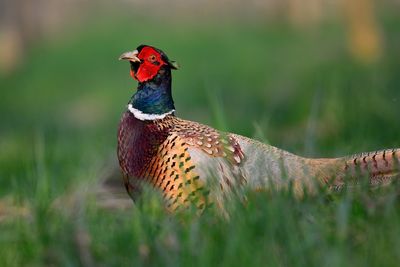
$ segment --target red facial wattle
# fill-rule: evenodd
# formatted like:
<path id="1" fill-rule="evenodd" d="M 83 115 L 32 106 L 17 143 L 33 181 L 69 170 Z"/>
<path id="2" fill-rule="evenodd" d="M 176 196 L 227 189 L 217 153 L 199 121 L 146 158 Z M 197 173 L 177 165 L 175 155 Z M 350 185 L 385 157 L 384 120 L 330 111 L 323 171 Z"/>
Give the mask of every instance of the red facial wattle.
<path id="1" fill-rule="evenodd" d="M 153 48 L 151 47 L 145 47 L 139 52 L 138 57 L 141 61 L 139 67 L 136 72 L 132 70 L 131 71 L 131 76 L 136 79 L 140 82 L 144 82 L 153 79 L 157 74 L 161 67 L 166 64 L 162 59 L 160 53 Z"/>

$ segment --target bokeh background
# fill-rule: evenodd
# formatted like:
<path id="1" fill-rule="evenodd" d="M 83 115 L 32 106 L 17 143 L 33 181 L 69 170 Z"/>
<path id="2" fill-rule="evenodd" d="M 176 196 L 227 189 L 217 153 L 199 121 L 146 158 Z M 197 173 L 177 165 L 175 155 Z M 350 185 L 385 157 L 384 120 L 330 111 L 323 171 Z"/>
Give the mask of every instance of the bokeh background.
<path id="1" fill-rule="evenodd" d="M 2 266 L 92 266 L 151 265 L 157 263 L 148 259 L 151 254 L 163 264 L 174 266 L 183 265 L 193 256 L 190 238 L 191 228 L 165 238 L 173 248 L 175 240 L 189 240 L 188 247 L 182 245 L 174 258 L 152 250 L 151 244 L 157 239 L 152 228 L 141 232 L 136 221 L 138 211 L 132 212 L 132 203 L 125 198 L 116 163 L 116 133 L 120 116 L 136 87 L 136 82 L 130 78 L 128 64 L 117 60 L 121 53 L 135 48 L 141 44 L 149 44 L 164 50 L 170 58 L 179 62 L 181 68 L 173 73 L 173 92 L 178 116 L 208 124 L 216 128 L 252 137 L 301 155 L 313 157 L 333 157 L 400 145 L 400 2 L 396 0 L 300 0 L 196 1 L 172 0 L 168 1 L 120 0 L 116 1 L 70 0 L 0 0 L 0 251 Z M 346 248 L 339 237 L 339 253 L 321 253 L 332 266 L 345 266 Z M 323 257 L 313 256 L 303 261 L 281 261 L 279 248 L 274 263 L 289 266 L 321 264 Z M 203 241 L 205 253 L 230 239 L 221 230 L 209 243 Z M 200 264 L 237 264 L 241 261 L 218 262 L 218 255 L 201 253 L 210 257 Z M 145 226 L 155 223 L 142 212 Z M 181 223 L 172 219 L 172 229 Z M 357 263 L 365 261 L 361 253 Z M 303 255 L 300 249 L 293 257 Z M 254 264 L 262 262 L 262 254 Z M 238 255 L 233 248 L 229 255 Z"/>

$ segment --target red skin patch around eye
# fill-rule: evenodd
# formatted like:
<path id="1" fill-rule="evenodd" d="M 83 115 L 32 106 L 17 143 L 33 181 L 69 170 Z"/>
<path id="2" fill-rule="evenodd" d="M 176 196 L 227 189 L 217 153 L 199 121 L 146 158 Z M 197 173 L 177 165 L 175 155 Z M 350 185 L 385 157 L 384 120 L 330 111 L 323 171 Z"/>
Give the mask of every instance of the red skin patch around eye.
<path id="1" fill-rule="evenodd" d="M 144 82 L 149 80 L 155 77 L 162 66 L 167 64 L 162 60 L 162 59 L 160 54 L 154 49 L 151 47 L 144 47 L 139 54 L 138 57 L 142 62 L 136 74 L 132 70 L 131 72 L 131 76 L 138 80 L 140 82 Z M 157 65 L 152 62 L 158 62 L 159 64 Z M 153 56 L 155 56 L 155 60 L 154 58 Z"/>

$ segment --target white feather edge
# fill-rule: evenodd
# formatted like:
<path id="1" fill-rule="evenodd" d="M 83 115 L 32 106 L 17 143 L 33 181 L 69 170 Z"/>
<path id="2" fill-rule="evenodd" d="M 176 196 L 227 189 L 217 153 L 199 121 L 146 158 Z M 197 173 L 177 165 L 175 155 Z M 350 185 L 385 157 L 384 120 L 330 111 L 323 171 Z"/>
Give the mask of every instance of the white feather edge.
<path id="1" fill-rule="evenodd" d="M 132 106 L 132 104 L 128 104 L 128 110 L 138 119 L 143 121 L 146 120 L 153 120 L 162 119 L 176 111 L 174 109 L 166 113 L 160 114 L 150 114 L 144 113 L 140 110 L 137 109 Z"/>

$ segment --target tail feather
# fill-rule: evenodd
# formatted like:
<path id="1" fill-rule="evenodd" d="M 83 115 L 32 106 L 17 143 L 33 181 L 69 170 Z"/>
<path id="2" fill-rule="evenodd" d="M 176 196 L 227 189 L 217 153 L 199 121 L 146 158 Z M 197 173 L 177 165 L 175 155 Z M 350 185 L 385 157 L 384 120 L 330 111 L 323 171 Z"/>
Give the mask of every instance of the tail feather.
<path id="1" fill-rule="evenodd" d="M 379 151 L 363 153 L 343 158 L 344 163 L 343 172 L 337 174 L 336 178 L 332 186 L 335 188 L 339 188 L 347 184 L 358 184 L 363 182 L 362 178 L 369 177 L 369 185 L 381 185 L 389 183 L 392 179 L 400 177 L 400 149 L 389 149 Z"/>

